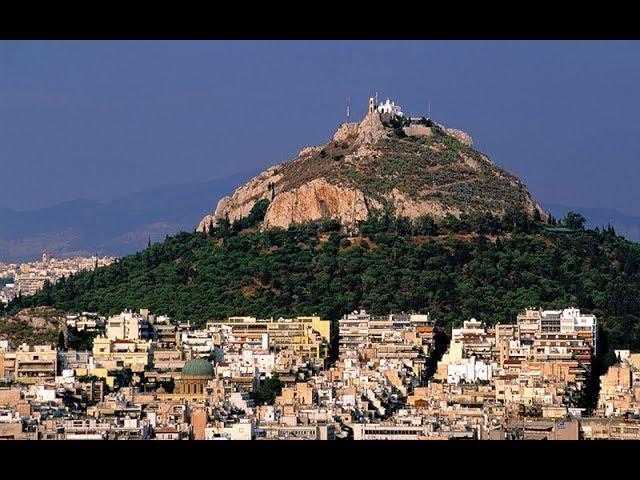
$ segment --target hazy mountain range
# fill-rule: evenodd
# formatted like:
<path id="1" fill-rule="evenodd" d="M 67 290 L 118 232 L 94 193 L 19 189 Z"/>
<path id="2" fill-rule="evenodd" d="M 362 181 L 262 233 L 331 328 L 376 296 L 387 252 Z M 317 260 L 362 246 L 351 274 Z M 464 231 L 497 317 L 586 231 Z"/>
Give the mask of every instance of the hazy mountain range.
<path id="1" fill-rule="evenodd" d="M 0 262 L 18 262 L 37 258 L 46 250 L 56 256 L 91 255 L 124 255 L 145 248 L 150 237 L 152 243 L 181 230 L 192 231 L 200 220 L 222 196 L 231 194 L 235 188 L 251 178 L 257 172 L 248 172 L 200 183 L 173 185 L 137 192 L 109 202 L 81 199 L 65 202 L 46 208 L 24 211 L 0 208 Z M 640 241 L 640 217 L 626 215 L 613 209 L 569 206 L 554 204 L 544 204 L 543 208 L 560 219 L 569 210 L 578 211 L 586 217 L 590 227 L 612 225 L 618 233 L 633 241 Z"/>
<path id="2" fill-rule="evenodd" d="M 220 197 L 232 193 L 235 188 L 256 173 L 250 172 L 200 183 L 173 185 L 137 192 L 108 202 L 80 199 L 64 202 L 46 208 L 23 211 L 0 208 L 0 262 L 17 262 L 38 258 L 44 250 L 59 257 L 82 255 L 123 255 L 134 252 L 146 247 L 148 241 L 158 241 L 181 230 L 192 231 L 202 217 Z"/>

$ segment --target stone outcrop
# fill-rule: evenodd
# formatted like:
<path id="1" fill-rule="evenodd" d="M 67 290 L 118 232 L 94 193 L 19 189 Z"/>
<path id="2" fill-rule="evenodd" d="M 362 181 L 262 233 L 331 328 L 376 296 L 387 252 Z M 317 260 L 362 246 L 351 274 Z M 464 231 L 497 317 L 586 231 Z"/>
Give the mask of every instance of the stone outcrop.
<path id="1" fill-rule="evenodd" d="M 287 227 L 293 224 L 326 219 L 336 220 L 345 226 L 353 225 L 390 206 L 396 215 L 416 218 L 425 215 L 441 218 L 449 214 L 457 216 L 466 211 L 489 211 L 495 214 L 503 213 L 508 208 L 518 207 L 532 215 L 536 210 L 545 215 L 518 179 L 494 165 L 486 155 L 443 141 L 443 134 L 453 137 L 466 146 L 474 145 L 471 136 L 465 132 L 440 126 L 439 131 L 422 124 L 404 126 L 405 138 L 401 138 L 374 112 L 369 114 L 359 123 L 346 123 L 339 126 L 329 143 L 321 146 L 304 147 L 292 161 L 270 167 L 240 187 L 232 195 L 221 198 L 214 213 L 204 216 L 196 230 L 205 232 L 222 219 L 227 218 L 232 222 L 249 215 L 255 203 L 265 198 L 270 201 L 261 228 Z"/>
<path id="2" fill-rule="evenodd" d="M 363 192 L 358 190 L 332 185 L 323 177 L 312 181 L 290 191 L 277 195 L 267 209 L 263 224 L 265 228 L 278 227 L 287 227 L 292 224 L 326 219 L 337 220 L 345 226 L 368 218 L 370 211 L 370 206 L 379 209 L 380 205 L 376 202 L 368 202 Z"/>
<path id="3" fill-rule="evenodd" d="M 380 119 L 380 115 L 374 112 L 367 115 L 359 125 L 355 146 L 368 145 L 374 145 L 382 139 L 388 136 L 388 132 L 383 125 Z"/>
<path id="4" fill-rule="evenodd" d="M 351 137 L 357 136 L 359 131 L 359 125 L 356 123 L 344 123 L 339 126 L 335 133 L 333 137 L 333 141 L 337 142 L 341 142 L 345 141 Z"/>
<path id="5" fill-rule="evenodd" d="M 197 231 L 202 232 L 208 233 L 211 229 L 211 228 L 215 226 L 217 222 L 216 218 L 212 215 L 207 213 L 199 223 L 196 229 Z"/>
<path id="6" fill-rule="evenodd" d="M 419 136 L 428 137 L 432 135 L 432 131 L 430 127 L 420 124 L 413 124 L 403 128 L 404 133 L 409 136 Z"/>
<path id="7" fill-rule="evenodd" d="M 457 129 L 449 128 L 445 128 L 445 133 L 450 136 L 455 138 L 465 145 L 469 146 L 473 146 L 473 140 L 471 136 L 467 133 L 461 130 Z"/>
<path id="8" fill-rule="evenodd" d="M 276 165 L 269 168 L 238 188 L 232 196 L 225 196 L 220 199 L 213 215 L 209 214 L 204 217 L 199 223 L 197 227 L 197 231 L 204 232 L 208 232 L 212 225 L 216 225 L 218 221 L 226 217 L 232 222 L 247 216 L 256 202 L 262 199 L 270 199 L 272 195 L 270 189 L 270 185 L 274 185 L 283 177 L 279 170 L 282 165 Z"/>

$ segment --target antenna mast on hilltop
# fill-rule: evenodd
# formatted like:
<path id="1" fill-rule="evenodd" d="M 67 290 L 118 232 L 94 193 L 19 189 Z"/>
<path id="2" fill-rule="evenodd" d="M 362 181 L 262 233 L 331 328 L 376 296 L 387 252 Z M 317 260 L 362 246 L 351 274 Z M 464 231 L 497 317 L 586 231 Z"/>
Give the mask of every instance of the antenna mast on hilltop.
<path id="1" fill-rule="evenodd" d="M 428 118 L 432 117 L 431 116 L 431 102 L 429 98 L 428 103 Z"/>
<path id="2" fill-rule="evenodd" d="M 347 97 L 346 112 L 346 119 L 347 123 L 349 123 L 350 117 L 350 97 Z"/>

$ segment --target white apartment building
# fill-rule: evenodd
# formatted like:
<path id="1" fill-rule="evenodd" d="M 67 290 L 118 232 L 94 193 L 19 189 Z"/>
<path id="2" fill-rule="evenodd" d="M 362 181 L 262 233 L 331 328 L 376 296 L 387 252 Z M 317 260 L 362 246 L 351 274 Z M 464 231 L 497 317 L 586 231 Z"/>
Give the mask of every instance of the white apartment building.
<path id="1" fill-rule="evenodd" d="M 481 361 L 477 361 L 475 355 L 469 358 L 461 359 L 458 363 L 449 365 L 447 367 L 447 383 L 459 383 L 462 381 L 472 383 L 478 381 L 489 381 L 492 376 L 492 366 Z"/>
<path id="2" fill-rule="evenodd" d="M 593 315 L 582 314 L 579 309 L 573 307 L 560 310 L 546 310 L 527 308 L 524 313 L 518 315 L 517 321 L 522 339 L 530 338 L 536 333 L 555 334 L 576 334 L 584 339 L 592 349 L 594 357 L 597 353 L 598 329 L 597 318 Z"/>
<path id="3" fill-rule="evenodd" d="M 372 317 L 364 310 L 355 311 L 350 314 L 345 315 L 339 321 L 339 348 L 340 354 L 348 350 L 356 350 L 362 345 L 366 344 L 368 340 L 370 323 Z"/>
<path id="4" fill-rule="evenodd" d="M 208 330 L 197 330 L 193 331 L 183 331 L 181 335 L 181 343 L 183 350 L 190 352 L 192 357 L 205 358 L 209 357 L 214 351 L 213 333 Z"/>
<path id="5" fill-rule="evenodd" d="M 452 336 L 449 347 L 439 363 L 437 377 L 441 379 L 446 379 L 447 383 L 486 381 L 492 379 L 493 369 L 489 359 L 485 362 L 484 358 L 488 359 L 492 358 L 492 350 L 495 344 L 495 338 L 489 335 L 483 323 L 473 318 L 463 322 L 463 327 L 452 329 Z"/>
<path id="6" fill-rule="evenodd" d="M 135 312 L 129 310 L 123 312 L 118 315 L 109 317 L 107 321 L 105 332 L 107 338 L 111 340 L 135 340 L 148 339 L 150 336 L 150 330 L 149 325 L 145 317 Z"/>

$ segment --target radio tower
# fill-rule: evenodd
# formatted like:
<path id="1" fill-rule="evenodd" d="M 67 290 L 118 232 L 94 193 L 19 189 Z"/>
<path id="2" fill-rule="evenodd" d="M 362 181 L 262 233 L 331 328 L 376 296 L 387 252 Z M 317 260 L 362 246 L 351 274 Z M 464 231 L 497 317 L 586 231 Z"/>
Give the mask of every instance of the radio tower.
<path id="1" fill-rule="evenodd" d="M 350 117 L 350 97 L 347 97 L 346 112 L 346 122 L 349 123 Z"/>

